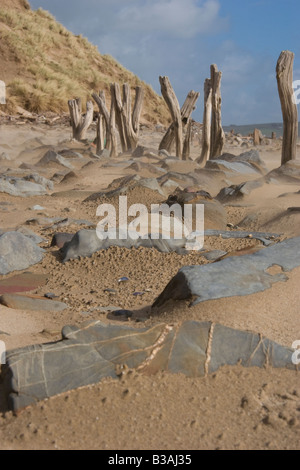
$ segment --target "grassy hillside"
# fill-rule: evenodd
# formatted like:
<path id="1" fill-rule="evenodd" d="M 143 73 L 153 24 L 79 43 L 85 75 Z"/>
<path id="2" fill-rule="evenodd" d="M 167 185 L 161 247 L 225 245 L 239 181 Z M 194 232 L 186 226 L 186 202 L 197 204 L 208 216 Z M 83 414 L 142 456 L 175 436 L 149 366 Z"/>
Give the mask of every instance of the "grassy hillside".
<path id="1" fill-rule="evenodd" d="M 110 83 L 115 82 L 122 84 L 127 81 L 133 89 L 138 85 L 142 85 L 145 90 L 145 100 L 143 112 L 143 118 L 149 121 L 166 123 L 170 117 L 163 99 L 156 94 L 151 87 L 143 82 L 136 76 L 122 66 L 112 57 L 108 55 L 101 55 L 96 47 L 81 35 L 75 36 L 59 23 L 55 19 L 50 13 L 42 9 L 32 11 L 27 0 L 1 0 L 0 5 L 0 80 L 6 81 L 7 89 L 7 105 L 1 109 L 10 113 L 18 105 L 32 112 L 54 111 L 59 113 L 68 110 L 67 105 L 68 100 L 79 96 L 85 101 L 90 98 L 92 90 L 97 92 L 102 89 L 108 92 Z M 109 103 L 109 93 L 105 94 Z"/>

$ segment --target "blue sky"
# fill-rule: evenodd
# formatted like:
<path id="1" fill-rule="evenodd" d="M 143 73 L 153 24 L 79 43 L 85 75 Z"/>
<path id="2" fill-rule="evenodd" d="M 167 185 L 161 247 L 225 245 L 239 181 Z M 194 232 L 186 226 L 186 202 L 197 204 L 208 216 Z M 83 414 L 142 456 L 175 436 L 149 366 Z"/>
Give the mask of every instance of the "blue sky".
<path id="1" fill-rule="evenodd" d="M 290 50 L 295 53 L 294 70 L 294 80 L 300 80 L 300 0 L 117 0 L 29 0 L 33 9 L 40 7 L 49 11 L 66 27 L 76 34 L 82 34 L 98 47 L 100 53 L 112 55 L 123 65 L 149 84 L 160 94 L 159 75 L 168 75 L 181 105 L 189 91 L 193 89 L 201 93 L 193 118 L 202 122 L 203 106 L 203 86 L 205 78 L 210 77 L 210 64 L 215 63 L 222 72 L 222 116 L 224 125 L 275 122 L 280 122 L 282 118 L 275 74 L 276 63 L 282 50 Z"/>

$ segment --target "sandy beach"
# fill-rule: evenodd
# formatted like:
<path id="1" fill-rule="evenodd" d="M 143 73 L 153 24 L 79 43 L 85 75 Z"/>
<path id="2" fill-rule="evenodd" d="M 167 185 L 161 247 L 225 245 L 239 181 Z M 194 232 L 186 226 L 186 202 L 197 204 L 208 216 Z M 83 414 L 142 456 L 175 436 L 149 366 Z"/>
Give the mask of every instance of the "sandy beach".
<path id="1" fill-rule="evenodd" d="M 111 316 L 110 309 L 99 311 L 111 305 L 132 311 L 133 315 L 124 324 L 136 329 L 150 327 L 162 322 L 174 326 L 189 320 L 218 323 L 231 328 L 260 334 L 288 348 L 300 338 L 299 305 L 300 266 L 286 273 L 287 280 L 273 284 L 271 288 L 249 295 L 224 297 L 205 301 L 191 307 L 189 300 L 170 300 L 157 309 L 150 306 L 181 267 L 191 265 L 205 265 L 210 263 L 200 251 L 186 254 L 165 253 L 143 247 L 132 249 L 113 247 L 95 252 L 92 256 L 72 259 L 62 265 L 57 246 L 51 246 L 52 236 L 58 232 L 74 233 L 89 226 L 69 223 L 61 229 L 55 226 L 54 218 L 82 220 L 97 224 L 96 208 L 108 200 L 105 196 L 96 200 L 84 201 L 89 195 L 116 187 L 116 179 L 137 174 L 142 178 L 158 178 L 160 167 L 184 175 L 195 172 L 201 148 L 198 139 L 193 140 L 190 161 L 168 161 L 163 157 L 120 155 L 113 161 L 94 158 L 93 129 L 89 132 L 86 144 L 71 140 L 71 128 L 67 125 L 50 125 L 16 121 L 6 122 L 1 123 L 0 153 L 8 158 L 1 160 L 1 173 L 19 178 L 33 170 L 54 183 L 47 195 L 20 197 L 0 192 L 0 228 L 5 232 L 24 226 L 43 238 L 39 246 L 46 250 L 42 261 L 24 270 L 0 276 L 2 281 L 26 271 L 45 277 L 46 282 L 26 293 L 42 297 L 47 293 L 54 293 L 58 301 L 67 302 L 68 308 L 60 312 L 37 311 L 0 306 L 0 340 L 4 341 L 8 351 L 25 346 L 60 341 L 62 328 L 66 325 L 82 326 L 87 320 L 101 320 L 104 324 L 121 323 Z M 300 414 L 299 375 L 296 371 L 270 367 L 244 367 L 240 365 L 223 365 L 217 372 L 201 377 L 193 377 L 161 371 L 153 376 L 129 368 L 116 379 L 107 378 L 97 383 L 54 396 L 14 413 L 9 410 L 0 377 L 0 449 L 133 449 L 137 450 L 242 449 L 299 449 Z M 223 204 L 227 218 L 227 230 L 237 227 L 242 230 L 279 233 L 279 241 L 300 236 L 300 211 L 288 209 L 300 205 L 299 185 L 283 180 L 275 183 L 264 184 L 233 204 Z M 229 256 L 241 256 L 264 248 L 260 241 L 251 237 L 237 239 L 205 236 L 205 251 L 222 250 Z M 80 154 L 81 158 L 71 160 L 72 170 L 56 164 L 35 166 L 50 148 L 58 152 L 66 148 Z M 137 187 L 128 192 L 128 203 L 159 204 L 166 200 L 167 196 L 146 188 Z M 268 172 L 280 166 L 280 140 L 257 148 Z M 150 124 L 142 126 L 139 145 L 156 150 L 163 135 L 161 130 Z M 208 191 L 213 199 L 225 185 L 222 178 L 216 178 L 214 185 L 197 188 Z M 233 185 L 258 177 L 233 174 L 226 179 Z M 227 142 L 224 151 L 236 155 L 246 151 Z M 270 268 L 271 275 L 282 271 L 278 265 Z M 129 282 L 117 283 L 125 275 Z M 117 205 L 117 197 L 109 201 Z M 192 186 L 182 182 L 182 187 Z M 144 295 L 132 295 L 140 291 Z"/>

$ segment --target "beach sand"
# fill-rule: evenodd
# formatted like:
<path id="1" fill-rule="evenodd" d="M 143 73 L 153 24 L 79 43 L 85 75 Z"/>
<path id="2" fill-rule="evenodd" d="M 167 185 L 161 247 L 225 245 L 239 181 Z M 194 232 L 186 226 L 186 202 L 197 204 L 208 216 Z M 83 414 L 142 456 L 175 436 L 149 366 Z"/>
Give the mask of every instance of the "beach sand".
<path id="1" fill-rule="evenodd" d="M 272 449 L 300 449 L 300 374 L 293 370 L 225 365 L 215 373 L 202 378 L 190 378 L 183 375 L 163 372 L 150 377 L 130 369 L 117 380 L 107 378 L 99 383 L 52 397 L 15 414 L 7 409 L 0 379 L 0 449 L 109 449 L 113 450 Z M 53 234 L 59 231 L 75 232 L 81 228 L 73 224 L 59 230 L 33 220 L 27 227 L 45 239 L 40 245 L 47 251 L 42 261 L 24 271 L 48 275 L 47 282 L 31 293 L 42 295 L 52 292 L 69 305 L 69 309 L 55 313 L 12 309 L 0 305 L 0 340 L 4 341 L 8 350 L 32 344 L 52 342 L 61 339 L 61 328 L 66 325 L 80 325 L 87 320 L 96 319 L 108 323 L 112 322 L 108 315 L 92 309 L 111 305 L 135 311 L 133 318 L 125 324 L 139 328 L 163 322 L 173 325 L 188 320 L 217 322 L 229 327 L 258 333 L 287 347 L 300 338 L 299 304 L 300 267 L 286 273 L 288 281 L 275 283 L 271 288 L 251 295 L 210 300 L 190 307 L 187 301 L 170 301 L 158 310 L 151 309 L 151 305 L 180 267 L 193 264 L 204 264 L 208 262 L 200 253 L 192 252 L 186 255 L 159 252 L 153 249 L 142 248 L 130 250 L 115 247 L 94 254 L 89 258 L 83 258 L 62 264 L 57 254 L 57 247 L 49 247 Z M 58 217 L 88 220 L 97 225 L 96 208 L 105 199 L 83 202 L 88 195 L 105 189 L 117 178 L 138 173 L 141 177 L 154 177 L 153 168 L 129 169 L 125 164 L 117 166 L 104 165 L 90 156 L 92 133 L 88 145 L 71 141 L 71 130 L 67 125 L 46 126 L 40 123 L 2 123 L 0 130 L 0 153 L 5 152 L 11 160 L 1 160 L 1 174 L 9 168 L 16 171 L 22 163 L 33 167 L 49 148 L 70 148 L 83 154 L 84 160 L 72 160 L 75 176 L 61 180 L 70 170 L 53 166 L 38 168 L 39 174 L 48 178 L 60 171 L 48 196 L 16 197 L 0 192 L 0 228 L 5 231 L 25 224 L 27 220 Z M 281 234 L 281 239 L 300 236 L 300 213 L 288 211 L 289 207 L 300 207 L 299 185 L 285 183 L 279 184 L 265 184 L 243 199 L 239 205 L 225 206 L 228 222 L 245 230 L 270 231 Z M 239 250 L 262 246 L 259 241 L 252 239 L 223 239 L 211 237 L 205 240 L 205 248 L 225 250 L 230 254 L 241 254 Z M 280 166 L 280 142 L 257 149 L 269 171 Z M 167 197 L 139 187 L 128 194 L 128 203 L 160 203 Z M 139 144 L 156 150 L 163 134 L 151 126 L 142 128 Z M 181 173 L 194 171 L 195 162 L 177 162 L 172 163 L 172 170 Z M 191 154 L 192 160 L 200 156 L 201 148 L 198 141 L 193 141 Z M 214 198 L 224 185 L 217 180 L 210 192 Z M 239 155 L 244 149 L 227 146 L 226 151 Z M 118 286 L 118 279 L 125 275 L 131 280 Z M 116 159 L 120 164 L 130 158 L 124 155 Z M 146 291 L 143 296 L 132 296 L 133 291 Z M 115 296 L 104 291 L 108 288 L 117 289 Z M 17 273 L 11 273 L 0 277 L 5 280 Z M 34 205 L 43 206 L 42 210 L 31 210 Z M 149 158 L 141 157 L 138 161 L 149 162 Z M 248 222 L 240 226 L 247 215 Z"/>

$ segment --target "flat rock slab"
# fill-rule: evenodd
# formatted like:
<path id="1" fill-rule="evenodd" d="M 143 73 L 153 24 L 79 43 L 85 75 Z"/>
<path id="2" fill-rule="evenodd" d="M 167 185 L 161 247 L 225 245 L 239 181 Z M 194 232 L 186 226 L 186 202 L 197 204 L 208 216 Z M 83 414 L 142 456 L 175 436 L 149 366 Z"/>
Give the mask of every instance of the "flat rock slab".
<path id="1" fill-rule="evenodd" d="M 11 272 L 26 269 L 30 266 L 39 263 L 42 259 L 44 255 L 44 250 L 35 244 L 33 240 L 18 232 L 12 231 L 14 232 L 7 232 L 0 236 L 0 273 L 2 276 Z"/>
<path id="2" fill-rule="evenodd" d="M 139 238 L 135 240 L 129 237 L 124 239 L 119 236 L 120 231 L 116 235 L 116 239 L 108 238 L 103 239 L 98 238 L 96 230 L 92 230 L 82 229 L 76 233 L 70 241 L 65 243 L 60 250 L 63 263 L 71 259 L 77 259 L 80 257 L 89 257 L 94 253 L 98 251 L 107 249 L 112 246 L 124 247 L 128 249 L 141 247 L 150 248 L 154 248 L 163 253 L 176 252 L 180 254 L 185 254 L 189 245 L 187 238 L 175 239 L 151 239 L 149 233 L 149 239 Z"/>
<path id="3" fill-rule="evenodd" d="M 266 290 L 271 287 L 275 282 L 287 280 L 287 276 L 282 273 L 272 275 L 267 273 L 267 269 L 274 265 L 281 266 L 283 271 L 289 271 L 300 265 L 300 237 L 296 237 L 270 246 L 253 254 L 246 255 L 239 257 L 234 256 L 223 259 L 216 263 L 206 265 L 190 266 L 186 266 L 180 269 L 176 275 L 174 276 L 154 303 L 153 306 L 158 307 L 164 304 L 167 300 L 171 299 L 176 300 L 193 299 L 192 305 L 208 300 L 226 297 L 247 295 Z"/>
<path id="4" fill-rule="evenodd" d="M 4 233 L 11 232 L 18 232 L 24 235 L 30 239 L 36 244 L 38 244 L 46 241 L 45 239 L 41 237 L 31 230 L 26 227 L 24 227 L 20 226 L 22 227 L 8 229 L 4 231 L 0 230 L 0 235 L 3 235 Z"/>
<path id="5" fill-rule="evenodd" d="M 74 326 L 65 326 L 62 331 L 62 340 L 54 343 L 33 345 L 6 352 L 6 364 L 2 366 L 3 385 L 9 408 L 15 411 L 38 401 L 76 388 L 95 383 L 106 377 L 117 378 L 119 368 L 126 366 L 147 374 L 154 374 L 161 370 L 173 373 L 182 373 L 190 377 L 202 377 L 216 370 L 224 364 L 236 364 L 240 362 L 247 367 L 254 366 L 258 367 L 271 366 L 295 370 L 296 366 L 292 362 L 292 355 L 294 351 L 253 333 L 237 330 L 208 322 L 187 321 L 177 326 L 170 326 L 166 324 L 158 324 L 149 328 L 137 329 L 121 325 L 108 325 L 95 320 L 86 324 L 80 329 Z"/>
<path id="6" fill-rule="evenodd" d="M 209 160 L 206 164 L 205 168 L 214 169 L 218 169 L 227 173 L 248 174 L 250 175 L 259 173 L 261 174 L 260 170 L 249 163 L 245 161 L 231 161 L 221 160 Z"/>
<path id="7" fill-rule="evenodd" d="M 45 155 L 41 158 L 37 164 L 37 166 L 47 166 L 52 164 L 62 166 L 68 168 L 72 170 L 73 166 L 69 163 L 68 159 L 55 152 L 54 150 L 48 150 Z"/>
<path id="8" fill-rule="evenodd" d="M 244 231 L 226 231 L 209 229 L 204 231 L 204 236 L 215 236 L 220 237 L 220 235 L 223 239 L 238 238 L 250 238 L 257 239 L 262 242 L 266 247 L 274 243 L 274 240 L 279 238 L 280 234 L 268 232 Z"/>
<path id="9" fill-rule="evenodd" d="M 259 178 L 261 179 L 244 182 L 238 185 L 233 185 L 224 188 L 220 191 L 216 197 L 217 200 L 223 202 L 229 202 L 238 200 L 243 198 L 248 195 L 254 190 L 262 186 L 264 182 L 263 178 Z"/>
<path id="10" fill-rule="evenodd" d="M 277 168 L 269 172 L 265 177 L 265 181 L 271 183 L 279 184 L 284 182 L 299 185 L 300 179 L 300 163 L 299 159 L 295 160 L 291 160 Z"/>
<path id="11" fill-rule="evenodd" d="M 62 302 L 52 300 L 48 300 L 44 298 L 36 296 L 30 296 L 14 294 L 5 294 L 0 297 L 0 303 L 5 306 L 11 308 L 22 310 L 44 311 L 57 312 L 62 311 L 68 308 L 68 305 Z"/>
<path id="12" fill-rule="evenodd" d="M 10 293 L 25 292 L 31 291 L 35 289 L 40 286 L 45 285 L 48 275 L 42 274 L 36 274 L 29 272 L 24 272 L 24 273 L 13 276 L 9 278 L 3 279 L 0 280 L 0 294 Z"/>
<path id="13" fill-rule="evenodd" d="M 42 185 L 30 181 L 26 181 L 20 178 L 14 178 L 0 177 L 0 192 L 3 192 L 13 196 L 22 197 L 26 197 L 46 195 L 48 192 L 46 188 Z"/>

